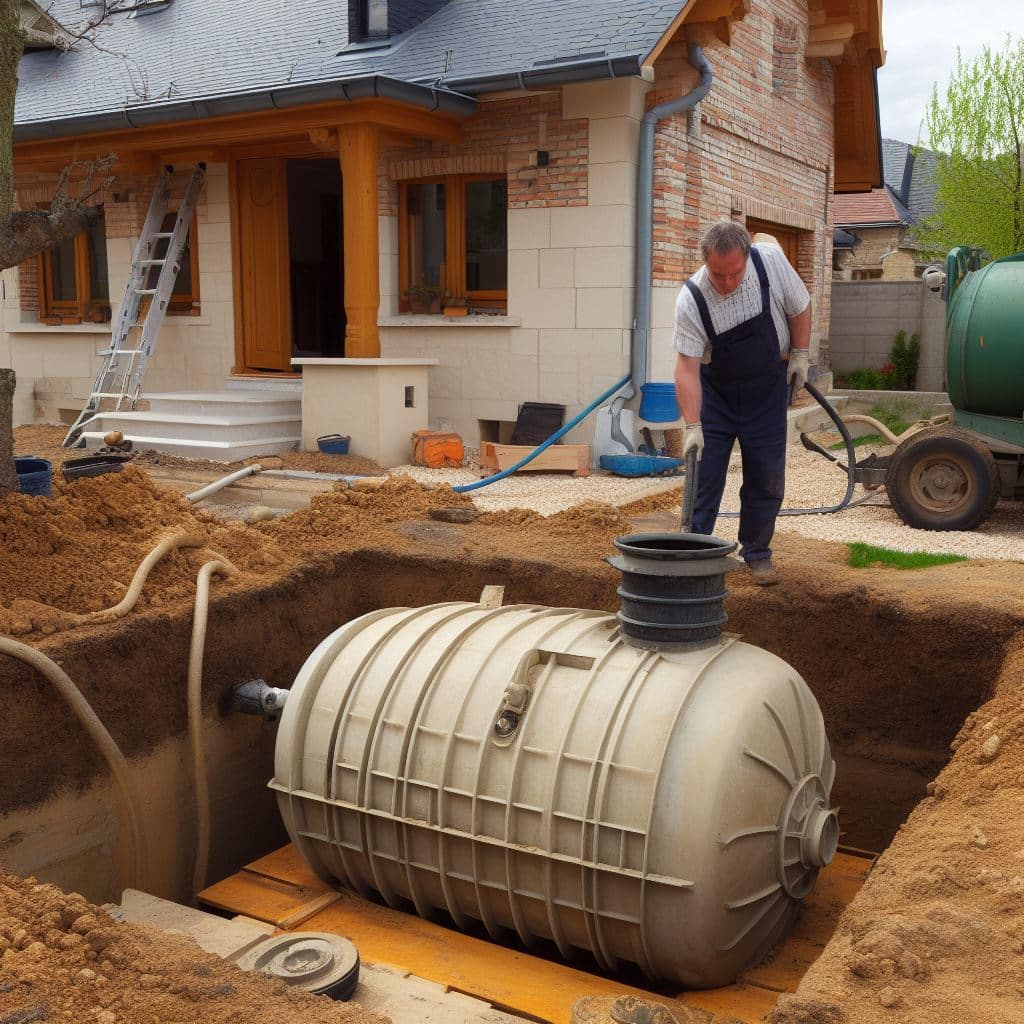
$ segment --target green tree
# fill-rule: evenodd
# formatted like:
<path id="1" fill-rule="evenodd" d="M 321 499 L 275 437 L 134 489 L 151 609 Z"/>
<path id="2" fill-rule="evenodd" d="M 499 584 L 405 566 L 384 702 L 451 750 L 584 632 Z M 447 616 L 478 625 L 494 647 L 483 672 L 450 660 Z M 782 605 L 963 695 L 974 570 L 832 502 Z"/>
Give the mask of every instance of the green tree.
<path id="1" fill-rule="evenodd" d="M 924 118 L 929 145 L 937 154 L 935 211 L 916 231 L 917 240 L 927 252 L 941 255 L 958 244 L 983 247 L 995 258 L 1024 250 L 1024 40 L 1007 39 L 1000 50 L 985 46 L 978 57 L 966 61 L 958 49 L 956 64 L 943 94 L 936 83 Z"/>

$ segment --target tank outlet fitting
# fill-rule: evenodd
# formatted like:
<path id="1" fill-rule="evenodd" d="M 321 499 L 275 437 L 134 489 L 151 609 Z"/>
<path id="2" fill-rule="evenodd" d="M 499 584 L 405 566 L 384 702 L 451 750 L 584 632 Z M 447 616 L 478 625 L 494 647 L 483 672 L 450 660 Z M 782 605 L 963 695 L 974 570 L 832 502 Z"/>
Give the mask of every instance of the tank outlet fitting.
<path id="1" fill-rule="evenodd" d="M 236 686 L 232 692 L 231 707 L 233 711 L 253 715 L 275 716 L 283 710 L 289 695 L 289 690 L 271 686 L 261 679 L 253 679 Z"/>
<path id="2" fill-rule="evenodd" d="M 727 619 L 723 606 L 727 593 L 725 575 L 740 565 L 739 560 L 729 557 L 738 545 L 715 537 L 683 533 L 651 533 L 621 536 L 613 541 L 620 554 L 606 560 L 623 573 L 622 582 L 617 591 L 621 600 L 618 618 L 623 641 L 634 647 L 664 651 L 683 650 L 715 643 Z"/>
<path id="3" fill-rule="evenodd" d="M 808 815 L 801 839 L 801 859 L 808 868 L 823 868 L 828 866 L 834 858 L 838 849 L 840 830 L 837 814 L 834 810 L 817 807 Z"/>

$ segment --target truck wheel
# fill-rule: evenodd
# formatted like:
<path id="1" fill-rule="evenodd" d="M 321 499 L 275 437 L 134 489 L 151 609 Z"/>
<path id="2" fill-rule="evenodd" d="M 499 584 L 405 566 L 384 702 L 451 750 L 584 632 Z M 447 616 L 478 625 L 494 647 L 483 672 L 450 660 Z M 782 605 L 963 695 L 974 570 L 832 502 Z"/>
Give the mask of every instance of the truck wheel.
<path id="1" fill-rule="evenodd" d="M 886 484 L 892 507 L 907 525 L 920 529 L 954 531 L 974 529 L 990 515 L 999 494 L 998 470 L 991 452 L 962 431 L 936 428 L 922 431 L 898 446 L 891 459 Z"/>

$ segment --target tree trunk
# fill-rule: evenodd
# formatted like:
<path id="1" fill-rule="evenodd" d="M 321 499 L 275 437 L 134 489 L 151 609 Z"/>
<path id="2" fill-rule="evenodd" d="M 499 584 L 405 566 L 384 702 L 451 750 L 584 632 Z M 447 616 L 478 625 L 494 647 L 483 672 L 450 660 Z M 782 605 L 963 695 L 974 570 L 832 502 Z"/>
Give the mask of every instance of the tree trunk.
<path id="1" fill-rule="evenodd" d="M 16 382 L 15 372 L 10 369 L 0 369 L 0 500 L 12 491 L 18 491 L 19 487 L 14 461 L 13 444 L 13 401 Z"/>

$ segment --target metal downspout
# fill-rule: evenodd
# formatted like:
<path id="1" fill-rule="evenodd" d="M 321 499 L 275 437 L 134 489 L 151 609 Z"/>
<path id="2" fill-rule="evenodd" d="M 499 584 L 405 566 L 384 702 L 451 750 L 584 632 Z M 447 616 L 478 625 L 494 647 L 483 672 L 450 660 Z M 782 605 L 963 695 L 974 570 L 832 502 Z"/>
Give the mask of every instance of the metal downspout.
<path id="1" fill-rule="evenodd" d="M 683 97 L 657 105 L 647 112 L 641 123 L 639 152 L 636 248 L 635 309 L 633 340 L 631 351 L 631 383 L 624 397 L 633 397 L 647 378 L 653 278 L 653 166 L 656 125 L 662 120 L 690 109 L 702 100 L 710 90 L 713 82 L 713 72 L 700 46 L 692 43 L 689 47 L 689 62 L 701 76 L 697 86 Z"/>

